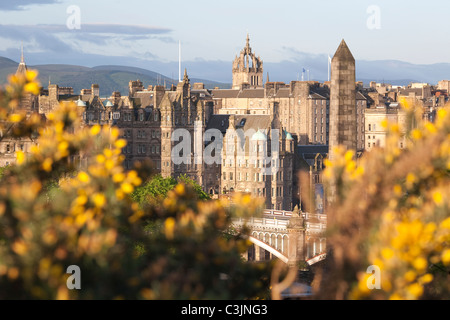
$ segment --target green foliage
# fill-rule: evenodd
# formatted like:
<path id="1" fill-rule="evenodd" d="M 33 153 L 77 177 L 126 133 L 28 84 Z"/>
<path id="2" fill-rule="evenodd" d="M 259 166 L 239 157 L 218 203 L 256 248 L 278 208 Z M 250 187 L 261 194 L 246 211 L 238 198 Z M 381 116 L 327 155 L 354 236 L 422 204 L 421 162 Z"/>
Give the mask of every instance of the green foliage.
<path id="1" fill-rule="evenodd" d="M 203 191 L 200 185 L 194 180 L 184 175 L 179 176 L 177 180 L 172 177 L 164 178 L 159 174 L 150 178 L 144 185 L 137 187 L 135 191 L 131 195 L 133 200 L 138 203 L 142 206 L 151 205 L 156 205 L 162 202 L 164 198 L 166 198 L 169 191 L 173 190 L 178 183 L 183 183 L 190 187 L 194 189 L 195 194 L 195 198 L 201 200 L 210 200 L 209 195 Z"/>

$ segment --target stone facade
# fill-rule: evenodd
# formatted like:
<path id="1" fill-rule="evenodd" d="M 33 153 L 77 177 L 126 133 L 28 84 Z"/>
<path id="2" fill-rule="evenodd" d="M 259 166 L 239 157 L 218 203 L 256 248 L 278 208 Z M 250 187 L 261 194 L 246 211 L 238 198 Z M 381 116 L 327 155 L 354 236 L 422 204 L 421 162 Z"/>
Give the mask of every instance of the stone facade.
<path id="1" fill-rule="evenodd" d="M 398 147 L 402 149 L 405 147 L 405 136 L 407 128 L 405 111 L 401 109 L 400 104 L 394 104 L 390 106 L 379 106 L 367 109 L 365 115 L 366 129 L 365 127 L 366 143 L 365 150 L 369 151 L 376 147 L 380 147 L 382 148 L 386 146 L 387 130 L 383 125 L 383 121 L 387 121 L 391 124 L 398 124 L 400 131 L 403 135 Z"/>
<path id="2" fill-rule="evenodd" d="M 333 160 L 333 149 L 335 146 L 342 145 L 349 150 L 357 150 L 357 121 L 356 96 L 355 60 L 344 40 L 343 39 L 331 61 L 331 83 L 330 106 L 330 133 L 329 137 L 330 141 L 330 147 L 329 158 Z"/>
<path id="3" fill-rule="evenodd" d="M 37 97 L 39 112 L 44 116 L 50 112 L 62 101 L 72 101 L 79 107 L 84 126 L 100 125 L 105 126 L 115 126 L 121 129 L 122 136 L 129 143 L 122 151 L 125 158 L 124 167 L 131 170 L 135 162 L 150 161 L 155 171 L 165 177 L 175 177 L 184 174 L 196 180 L 213 198 L 228 197 L 231 192 L 242 192 L 265 198 L 267 209 L 290 210 L 301 200 L 297 170 L 311 168 L 306 155 L 299 155 L 297 145 L 320 145 L 325 148 L 332 143 L 331 137 L 356 141 L 351 148 L 364 149 L 364 112 L 369 102 L 369 97 L 356 87 L 354 73 L 354 60 L 344 42 L 333 59 L 331 84 L 312 81 L 270 82 L 263 83 L 263 61 L 253 53 L 247 36 L 246 45 L 233 62 L 233 85 L 231 89 L 220 89 L 208 90 L 200 83 L 191 84 L 186 71 L 181 82 L 170 88 L 163 86 L 145 86 L 140 80 L 130 81 L 127 95 L 115 91 L 108 97 L 101 97 L 99 85 L 95 84 L 77 94 L 71 89 L 52 84 Z M 321 183 L 320 174 L 323 165 L 315 163 L 327 155 L 321 150 L 319 159 L 314 155 L 314 171 L 311 178 L 314 183 Z M 245 132 L 246 137 L 229 145 L 225 144 L 233 130 Z M 343 134 L 332 134 L 331 125 L 335 119 L 345 122 Z M 15 148 L 22 148 L 20 142 L 16 147 L 12 145 L 0 147 L 14 155 Z M 235 155 L 239 145 L 243 151 L 239 158 Z M 275 146 L 279 147 L 274 154 L 271 148 Z M 2 161 L 9 161 L 5 154 Z M 268 168 L 276 168 L 272 173 Z M 223 146 L 217 143 L 223 141 Z M 177 162 L 175 158 L 183 159 Z"/>
<path id="4" fill-rule="evenodd" d="M 17 124 L 15 124 L 4 121 L 1 123 L 0 138 L 0 165 L 2 167 L 14 164 L 16 161 L 16 151 L 22 151 L 28 153 L 33 145 L 37 145 L 38 142 L 35 134 L 31 134 L 27 137 L 15 138 L 10 135 L 11 132 Z M 13 111 L 24 112 L 27 117 L 38 112 L 39 109 L 38 96 L 28 93 L 27 92 Z M 27 69 L 22 50 L 21 60 L 17 69 L 16 75 L 26 75 Z"/>

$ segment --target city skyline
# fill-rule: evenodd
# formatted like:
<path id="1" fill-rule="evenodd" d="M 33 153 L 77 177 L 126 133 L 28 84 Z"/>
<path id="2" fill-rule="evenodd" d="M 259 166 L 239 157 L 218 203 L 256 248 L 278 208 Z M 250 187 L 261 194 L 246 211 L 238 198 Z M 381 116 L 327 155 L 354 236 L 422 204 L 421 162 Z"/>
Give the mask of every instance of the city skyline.
<path id="1" fill-rule="evenodd" d="M 246 2 L 232 1 L 213 3 L 202 0 L 187 4 L 179 1 L 163 2 L 124 1 L 106 2 L 40 0 L 37 4 L 23 0 L 0 4 L 0 54 L 9 58 L 17 57 L 22 41 L 27 52 L 46 55 L 50 64 L 54 54 L 65 54 L 68 64 L 72 55 L 86 55 L 86 66 L 95 66 L 94 62 L 89 62 L 89 55 L 130 57 L 151 61 L 173 62 L 178 60 L 178 43 L 182 42 L 182 59 L 187 61 L 204 60 L 228 61 L 238 53 L 248 32 L 252 45 L 265 62 L 275 62 L 297 59 L 303 55 L 316 56 L 332 54 L 343 37 L 352 48 L 359 60 L 399 60 L 416 64 L 450 63 L 447 53 L 449 45 L 432 34 L 439 30 L 442 38 L 448 33 L 445 28 L 445 7 L 450 5 L 443 1 L 425 7 L 417 1 L 348 1 L 344 3 L 326 0 L 322 0 L 323 4 L 287 1 L 272 1 Z"/>

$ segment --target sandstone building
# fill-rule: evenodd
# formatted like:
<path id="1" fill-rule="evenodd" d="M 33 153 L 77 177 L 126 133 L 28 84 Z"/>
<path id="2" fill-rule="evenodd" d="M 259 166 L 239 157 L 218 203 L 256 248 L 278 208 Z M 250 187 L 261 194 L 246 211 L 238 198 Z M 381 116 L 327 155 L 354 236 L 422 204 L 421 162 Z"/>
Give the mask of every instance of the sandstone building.
<path id="1" fill-rule="evenodd" d="M 364 113 L 371 99 L 354 80 L 354 60 L 344 40 L 333 59 L 331 83 L 320 83 L 316 81 L 291 81 L 290 83 L 263 81 L 263 60 L 254 54 L 247 35 L 245 46 L 234 60 L 232 67 L 232 89 L 206 89 L 202 83 L 191 83 L 186 70 L 183 79 L 175 86 L 144 86 L 140 80 L 130 81 L 128 93 L 113 92 L 109 97 L 100 96 L 100 87 L 96 84 L 75 94 L 73 89 L 52 84 L 42 91 L 35 109 L 44 116 L 50 112 L 62 101 L 73 101 L 80 109 L 85 126 L 97 124 L 108 126 L 117 126 L 128 143 L 123 150 L 125 168 L 131 169 L 136 161 L 151 161 L 156 172 L 165 177 L 185 174 L 194 179 L 213 197 L 226 197 L 233 192 L 245 192 L 265 199 L 267 209 L 291 209 L 300 202 L 300 185 L 297 174 L 300 169 L 310 171 L 311 186 L 322 183 L 320 175 L 329 144 L 350 140 L 352 149 L 363 150 L 365 146 Z M 334 118 L 345 130 L 342 136 L 332 130 Z M 322 146 L 319 153 L 312 154 L 299 146 Z"/>

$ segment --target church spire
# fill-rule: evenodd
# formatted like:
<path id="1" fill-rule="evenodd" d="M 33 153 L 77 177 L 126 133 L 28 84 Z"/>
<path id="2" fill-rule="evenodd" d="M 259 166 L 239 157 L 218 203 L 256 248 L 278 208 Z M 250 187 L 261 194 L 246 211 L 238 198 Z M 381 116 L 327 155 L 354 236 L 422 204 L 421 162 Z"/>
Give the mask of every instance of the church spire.
<path id="1" fill-rule="evenodd" d="M 20 74 L 24 74 L 25 75 L 27 71 L 27 67 L 24 60 L 23 47 L 23 43 L 22 41 L 21 48 L 21 59 L 18 67 L 16 73 L 16 75 Z"/>
<path id="2" fill-rule="evenodd" d="M 23 40 L 21 43 L 21 59 L 20 63 L 24 63 L 24 59 L 23 48 Z"/>

